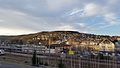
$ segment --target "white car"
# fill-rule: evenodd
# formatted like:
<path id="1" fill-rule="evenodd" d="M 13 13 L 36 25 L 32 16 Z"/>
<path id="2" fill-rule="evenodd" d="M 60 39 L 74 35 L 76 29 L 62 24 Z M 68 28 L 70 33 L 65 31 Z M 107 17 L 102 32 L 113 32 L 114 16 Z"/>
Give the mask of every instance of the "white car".
<path id="1" fill-rule="evenodd" d="M 4 50 L 0 50 L 0 55 L 4 55 L 5 54 Z"/>

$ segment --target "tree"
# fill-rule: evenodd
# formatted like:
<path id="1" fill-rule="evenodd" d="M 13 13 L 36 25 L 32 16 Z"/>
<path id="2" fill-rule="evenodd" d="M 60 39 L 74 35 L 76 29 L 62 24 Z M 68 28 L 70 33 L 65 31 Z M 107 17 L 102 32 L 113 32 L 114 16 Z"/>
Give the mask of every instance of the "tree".
<path id="1" fill-rule="evenodd" d="M 37 60 L 36 51 L 35 49 L 33 55 L 32 60 L 32 64 L 34 67 L 37 63 Z"/>

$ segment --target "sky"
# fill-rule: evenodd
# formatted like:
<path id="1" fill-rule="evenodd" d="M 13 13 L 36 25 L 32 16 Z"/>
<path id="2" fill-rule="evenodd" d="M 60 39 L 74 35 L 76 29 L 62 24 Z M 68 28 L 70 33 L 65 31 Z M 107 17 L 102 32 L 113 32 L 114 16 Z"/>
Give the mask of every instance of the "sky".
<path id="1" fill-rule="evenodd" d="M 120 36 L 120 14 L 120 0 L 0 0 L 0 35 L 17 35 L 33 33 L 44 31 L 55 31 L 59 30 L 72 31 L 78 31 L 83 33 L 87 33 L 109 35 L 118 35 Z"/>

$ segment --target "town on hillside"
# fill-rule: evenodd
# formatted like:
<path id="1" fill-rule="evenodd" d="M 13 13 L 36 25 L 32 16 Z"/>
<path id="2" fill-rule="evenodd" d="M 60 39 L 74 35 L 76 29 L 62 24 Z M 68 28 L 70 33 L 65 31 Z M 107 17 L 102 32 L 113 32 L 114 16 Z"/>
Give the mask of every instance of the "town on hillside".
<path id="1" fill-rule="evenodd" d="M 5 55 L 0 58 L 3 58 L 2 61 L 7 61 L 16 63 L 18 62 L 23 64 L 37 66 L 37 67 L 42 66 L 41 68 L 48 66 L 48 68 L 52 67 L 51 68 L 55 67 L 56 68 L 94 68 L 104 68 L 109 67 L 107 68 L 114 67 L 118 68 L 120 67 L 119 63 L 120 65 L 120 36 L 115 36 L 101 35 L 89 34 L 85 33 L 81 33 L 74 31 L 54 31 L 50 32 L 40 32 L 38 33 L 14 36 L 0 36 L 0 55 Z"/>
<path id="2" fill-rule="evenodd" d="M 51 32 L 41 32 L 33 34 L 24 35 L 12 36 L 1 36 L 0 39 L 0 48 L 5 50 L 6 51 L 24 52 L 30 53 L 34 51 L 34 49 L 38 50 L 39 52 L 37 53 L 48 53 L 50 48 L 50 53 L 59 53 L 63 52 L 67 54 L 69 50 L 72 50 L 76 53 L 74 54 L 79 54 L 81 51 L 82 53 L 87 52 L 95 53 L 102 52 L 119 52 L 120 50 L 120 37 L 118 36 L 99 35 L 89 34 L 84 33 L 80 33 L 76 31 L 55 31 Z"/>

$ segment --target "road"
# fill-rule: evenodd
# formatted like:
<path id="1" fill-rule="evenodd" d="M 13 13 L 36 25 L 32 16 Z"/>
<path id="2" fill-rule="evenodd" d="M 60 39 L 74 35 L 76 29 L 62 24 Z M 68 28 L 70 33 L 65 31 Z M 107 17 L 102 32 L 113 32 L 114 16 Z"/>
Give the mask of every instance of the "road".
<path id="1" fill-rule="evenodd" d="M 38 67 L 26 66 L 26 65 L 19 65 L 19 64 L 16 64 L 14 63 L 14 64 L 13 63 L 5 63 L 5 62 L 0 62 L 0 68 L 38 68 Z M 40 67 L 39 68 L 40 68 Z"/>

